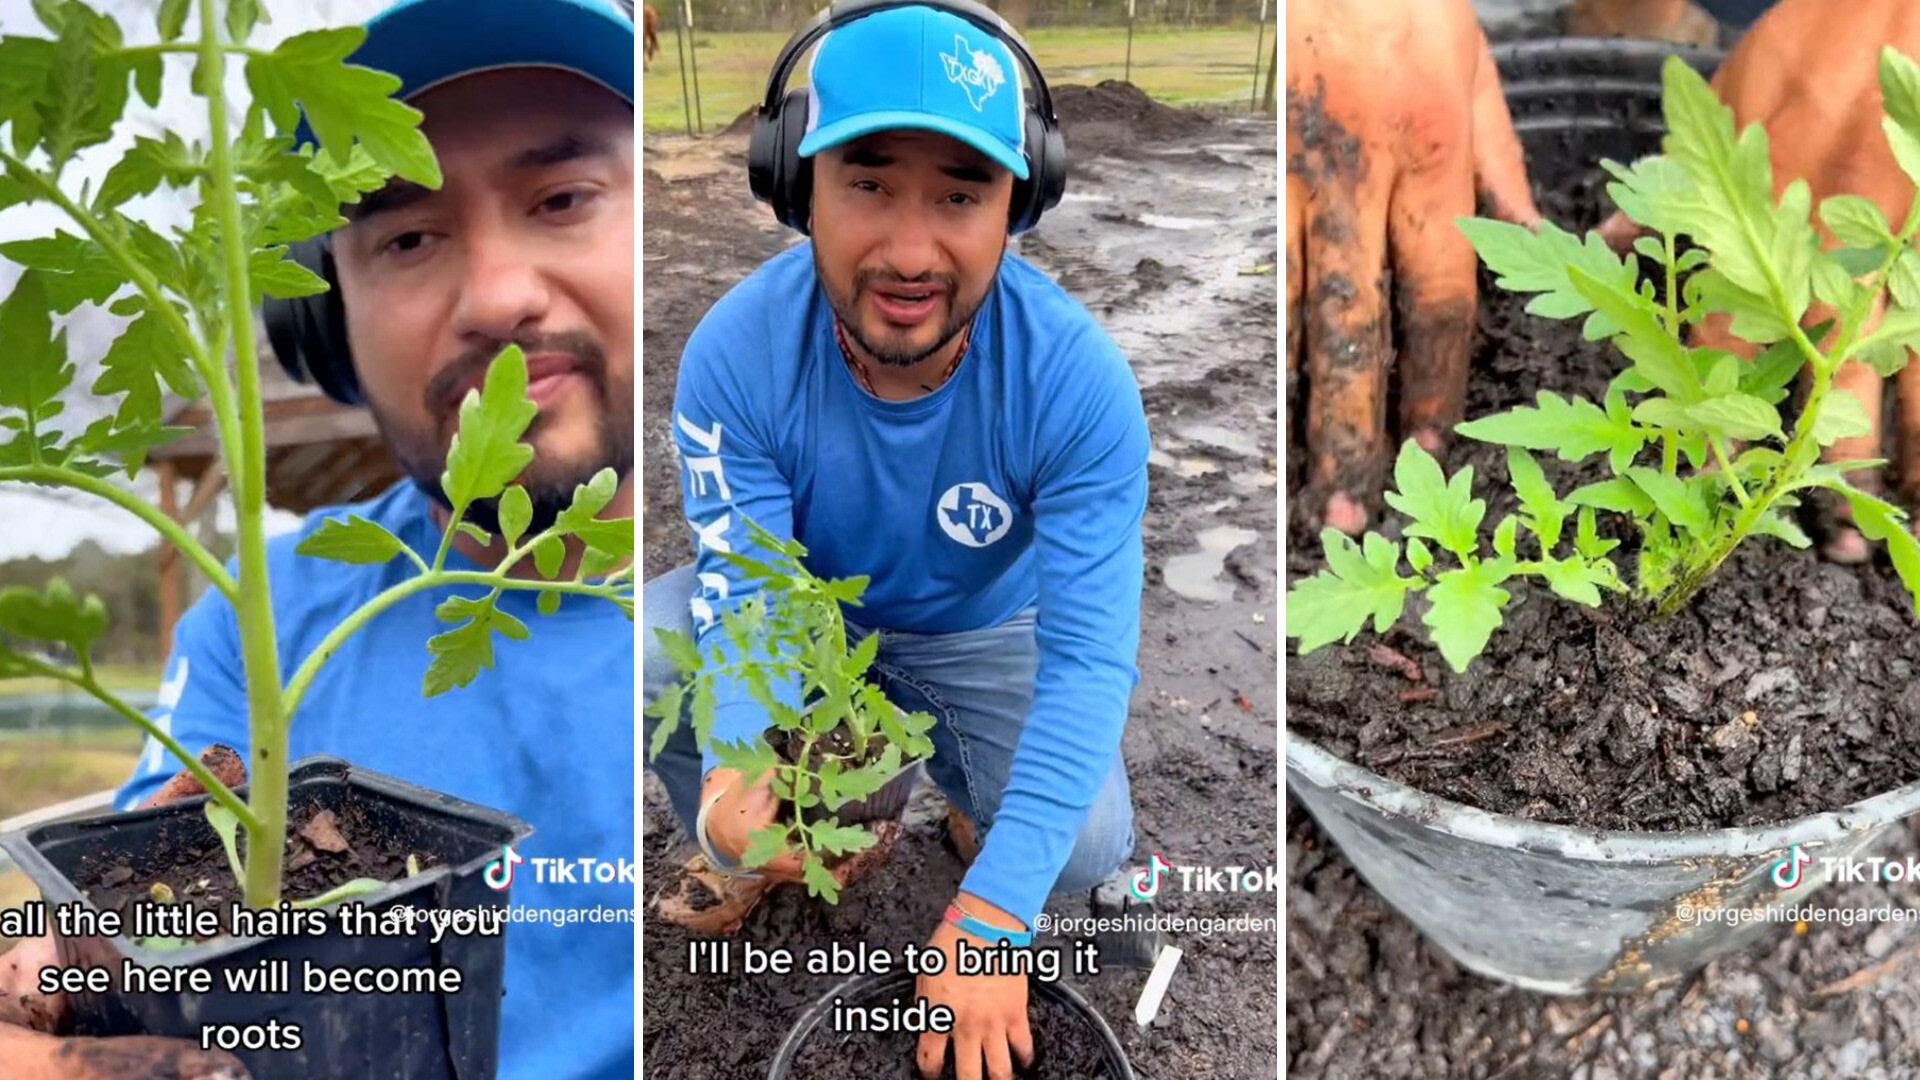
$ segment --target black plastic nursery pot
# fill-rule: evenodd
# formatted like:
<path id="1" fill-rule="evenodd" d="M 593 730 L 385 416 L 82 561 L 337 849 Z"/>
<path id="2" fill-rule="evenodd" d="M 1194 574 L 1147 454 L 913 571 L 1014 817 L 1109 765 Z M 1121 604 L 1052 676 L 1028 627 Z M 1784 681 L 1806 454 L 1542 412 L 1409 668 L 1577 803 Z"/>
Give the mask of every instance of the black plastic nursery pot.
<path id="1" fill-rule="evenodd" d="M 917 760 L 903 766 L 872 795 L 846 803 L 831 815 L 842 823 L 855 824 L 899 819 L 904 814 L 919 775 L 922 762 Z"/>
<path id="2" fill-rule="evenodd" d="M 804 816 L 807 821 L 832 819 L 842 824 L 853 825 L 898 819 L 904 814 L 925 759 L 914 759 L 900 766 L 873 794 L 842 804 L 837 810 L 829 811 L 818 805 L 808 808 Z"/>
<path id="3" fill-rule="evenodd" d="M 1920 781 L 1824 812 L 1762 826 L 1663 832 L 1574 828 L 1480 810 L 1415 789 L 1342 758 L 1288 729 L 1286 749 L 1288 785 L 1369 884 L 1449 955 L 1471 971 L 1529 990 L 1560 994 L 1640 991 L 1671 983 L 1781 925 L 1740 915 L 1767 904 L 1798 904 L 1819 889 L 1824 879 L 1809 873 L 1788 894 L 1772 875 L 1795 852 L 1813 859 L 1868 855 L 1920 807 Z M 1658 150 L 1662 132 L 1660 68 L 1676 52 L 1706 75 L 1718 64 L 1718 54 L 1646 42 L 1547 39 L 1496 48 L 1495 56 L 1536 188 L 1546 189 L 1590 179 L 1601 159 L 1625 162 Z M 1584 230 L 1597 222 L 1560 223 Z"/>
<path id="4" fill-rule="evenodd" d="M 75 1035 L 155 1035 L 200 1040 L 216 1025 L 255 1026 L 252 1043 L 279 1042 L 280 1047 L 225 1046 L 262 1080 L 486 1080 L 496 1074 L 507 921 L 496 924 L 501 933 L 474 933 L 469 923 L 450 924 L 435 945 L 433 927 L 423 918 L 409 934 L 349 934 L 331 917 L 324 933 L 263 937 L 218 937 L 174 949 L 143 947 L 131 935 L 60 938 L 62 966 L 110 969 L 115 991 L 69 995 Z M 289 776 L 289 820 L 327 809 L 339 821 L 417 854 L 421 871 L 354 900 L 375 917 L 394 908 L 464 912 L 507 907 L 510 889 L 490 887 L 485 867 L 533 829 L 510 816 L 324 756 L 296 762 Z M 222 848 L 198 797 L 165 806 L 37 826 L 0 839 L 52 910 L 63 904 L 101 911 L 90 895 L 111 868 L 131 868 L 136 882 Z M 459 989 L 392 993 L 333 992 L 303 985 L 308 970 L 459 971 Z M 212 972 L 212 992 L 125 992 L 122 964 L 150 970 L 202 968 Z M 266 992 L 229 992 L 225 973 L 272 969 L 279 960 L 287 968 L 286 986 Z M 299 1027 L 298 1049 L 287 1049 L 289 1026 Z M 271 1022 L 283 1033 L 273 1040 Z"/>
<path id="5" fill-rule="evenodd" d="M 818 998 L 800 1017 L 781 1044 L 767 1074 L 767 1080 L 904 1080 L 918 1077 L 913 1061 L 918 1034 L 906 1033 L 886 1037 L 835 1030 L 833 1018 L 836 1011 L 914 1002 L 917 976 L 907 971 L 850 978 Z M 1054 1065 L 1046 1036 L 1038 1025 L 1033 1032 L 1035 1059 L 1028 1071 L 1015 1070 L 1020 1080 L 1134 1080 L 1134 1072 L 1113 1030 L 1081 994 L 1063 981 L 1029 980 L 1030 1016 L 1035 1006 L 1049 1010 L 1072 1025 L 1070 1036 L 1085 1043 L 1069 1065 Z M 1059 1027 L 1049 1029 L 1057 1042 Z"/>

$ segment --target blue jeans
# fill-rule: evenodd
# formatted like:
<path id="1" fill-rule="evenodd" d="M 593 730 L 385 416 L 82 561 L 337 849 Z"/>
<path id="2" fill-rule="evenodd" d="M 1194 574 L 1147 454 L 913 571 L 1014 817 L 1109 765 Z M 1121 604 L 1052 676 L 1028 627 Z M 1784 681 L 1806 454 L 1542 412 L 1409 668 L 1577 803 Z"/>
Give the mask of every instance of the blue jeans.
<path id="1" fill-rule="evenodd" d="M 1010 772 L 1015 749 L 1031 709 L 1038 658 L 1033 613 L 1031 609 L 1000 625 L 973 631 L 936 635 L 869 629 L 847 621 L 850 647 L 875 631 L 882 636 L 871 675 L 893 703 L 903 710 L 927 712 L 936 719 L 930 735 L 935 751 L 925 768 L 950 803 L 968 816 L 984 845 Z M 1135 843 L 1132 805 L 1123 756 L 1116 752 L 1110 771 L 1083 824 L 1071 854 L 1052 887 L 1055 894 L 1089 891 L 1118 872 L 1131 857 Z M 643 698 L 648 707 L 678 674 L 658 643 L 656 628 L 693 633 L 690 602 L 697 584 L 692 566 L 682 566 L 646 583 L 643 592 Z M 702 759 L 685 716 L 657 758 L 648 757 L 648 768 L 663 782 L 683 831 L 692 837 L 702 778 Z M 657 722 L 648 716 L 643 727 L 649 750 Z"/>

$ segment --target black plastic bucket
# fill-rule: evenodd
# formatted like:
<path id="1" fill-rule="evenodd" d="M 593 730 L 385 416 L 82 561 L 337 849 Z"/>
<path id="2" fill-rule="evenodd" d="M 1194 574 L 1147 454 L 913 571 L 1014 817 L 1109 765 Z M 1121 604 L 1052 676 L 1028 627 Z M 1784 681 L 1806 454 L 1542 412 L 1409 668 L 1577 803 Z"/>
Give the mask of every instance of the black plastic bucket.
<path id="1" fill-rule="evenodd" d="M 799 1054 L 814 1037 L 831 1037 L 831 1029 L 824 1027 L 837 1004 L 855 1007 L 884 1003 L 891 999 L 912 1000 L 915 995 L 917 976 L 904 971 L 882 976 L 856 976 L 841 983 L 815 1001 L 798 1020 L 780 1046 L 767 1075 L 767 1080 L 789 1080 Z M 1042 998 L 1062 1004 L 1083 1024 L 1094 1031 L 1102 1049 L 1103 1063 L 1109 1076 L 1100 1080 L 1134 1080 L 1134 1072 L 1113 1030 L 1083 996 L 1064 982 L 1029 979 L 1029 999 Z M 1036 1068 L 1044 1068 L 1046 1048 L 1035 1042 Z"/>
<path id="2" fill-rule="evenodd" d="M 1563 995 L 1641 991 L 1669 984 L 1780 926 L 1747 916 L 1766 904 L 1803 902 L 1824 884 L 1814 876 L 1785 873 L 1799 859 L 1866 855 L 1900 834 L 1900 822 L 1920 811 L 1920 781 L 1829 812 L 1765 826 L 1677 832 L 1595 830 L 1547 824 L 1475 809 L 1408 787 L 1334 755 L 1290 730 L 1286 732 L 1287 788 L 1305 805 L 1367 882 L 1445 952 L 1471 971 L 1526 989 Z M 1679 54 L 1705 75 L 1718 66 L 1719 54 L 1655 43 L 1608 39 L 1529 41 L 1494 50 L 1536 190 L 1560 189 L 1591 177 L 1602 159 L 1628 162 L 1658 150 L 1662 133 L 1660 69 L 1668 56 Z M 1586 229 L 1597 222 L 1562 222 L 1563 227 Z"/>
<path id="3" fill-rule="evenodd" d="M 118 987 L 123 963 L 146 968 L 203 968 L 212 971 L 212 992 L 70 994 L 72 1035 L 156 1035 L 201 1041 L 203 1029 L 214 1025 L 298 1025 L 300 1048 L 232 1051 L 259 1080 L 490 1080 L 497 1068 L 505 934 L 447 932 L 434 945 L 432 925 L 422 922 L 413 933 L 393 936 L 296 935 L 274 938 L 222 938 L 176 950 L 141 947 L 127 937 L 59 938 L 61 965 L 109 968 Z M 357 899 L 374 916 L 395 907 L 467 911 L 506 907 L 510 890 L 492 888 L 483 880 L 485 867 L 533 830 L 514 818 L 325 756 L 298 761 L 289 774 L 289 816 L 314 807 L 360 818 L 426 856 L 422 872 Z M 137 874 L 170 863 L 175 852 L 221 844 L 203 812 L 204 795 L 163 806 L 42 825 L 0 838 L 1 843 L 51 908 L 72 904 L 99 911 L 74 883 L 95 867 L 128 860 Z M 301 974 L 308 964 L 317 969 L 455 969 L 462 975 L 458 992 L 375 994 L 305 992 Z M 288 962 L 289 992 L 231 994 L 223 971 L 251 971 L 275 959 Z"/>
<path id="4" fill-rule="evenodd" d="M 1519 42 L 1494 47 L 1493 56 L 1535 190 L 1587 186 L 1599 189 L 1586 205 L 1612 207 L 1603 190 L 1610 177 L 1597 167 L 1604 159 L 1627 163 L 1657 151 L 1664 132 L 1661 70 L 1669 57 L 1679 56 L 1708 78 L 1724 56 L 1717 50 L 1625 39 L 1557 38 Z M 1600 223 L 1596 220 L 1555 222 L 1565 228 L 1581 232 Z"/>

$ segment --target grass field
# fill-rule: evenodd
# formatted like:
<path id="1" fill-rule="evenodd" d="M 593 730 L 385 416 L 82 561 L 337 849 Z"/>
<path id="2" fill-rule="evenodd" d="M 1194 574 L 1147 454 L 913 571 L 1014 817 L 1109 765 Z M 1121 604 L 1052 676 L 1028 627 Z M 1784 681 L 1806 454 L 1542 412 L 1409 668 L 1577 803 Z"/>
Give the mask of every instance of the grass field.
<path id="1" fill-rule="evenodd" d="M 122 784 L 130 773 L 140 751 L 142 733 L 128 725 L 121 727 L 56 734 L 36 733 L 0 733 L 0 819 Z"/>
<path id="2" fill-rule="evenodd" d="M 115 693 L 152 694 L 158 690 L 163 674 L 163 665 L 155 663 L 144 665 L 123 665 L 101 664 L 95 668 L 95 675 L 107 689 Z M 78 694 L 70 685 L 56 680 L 37 676 L 22 678 L 0 680 L 0 697 L 33 693 L 66 692 Z"/>
<path id="3" fill-rule="evenodd" d="M 1255 61 L 1258 44 L 1261 90 L 1267 65 L 1272 62 L 1274 29 L 1249 23 L 1232 27 L 1185 30 L 1135 30 L 1132 47 L 1131 81 L 1152 97 L 1174 104 L 1247 104 L 1256 91 Z M 695 132 L 715 133 L 760 100 L 772 64 L 788 33 L 726 33 L 698 31 L 687 36 L 696 51 L 685 82 L 690 95 L 697 70 L 699 88 Z M 1126 74 L 1127 30 L 1123 27 L 1038 28 L 1025 35 L 1050 85 L 1091 84 Z M 681 46 L 671 25 L 662 27 L 660 50 L 644 79 L 644 126 L 647 133 L 687 133 L 681 73 Z M 805 85 L 806 58 L 802 58 L 788 87 Z"/>
<path id="4" fill-rule="evenodd" d="M 130 726 L 49 735 L 44 733 L 0 732 L 0 819 L 121 785 L 130 773 L 139 754 L 141 733 Z M 16 907 L 38 896 L 35 889 L 21 873 L 10 868 L 0 871 L 0 909 Z M 0 953 L 8 950 L 13 942 L 0 937 Z"/>

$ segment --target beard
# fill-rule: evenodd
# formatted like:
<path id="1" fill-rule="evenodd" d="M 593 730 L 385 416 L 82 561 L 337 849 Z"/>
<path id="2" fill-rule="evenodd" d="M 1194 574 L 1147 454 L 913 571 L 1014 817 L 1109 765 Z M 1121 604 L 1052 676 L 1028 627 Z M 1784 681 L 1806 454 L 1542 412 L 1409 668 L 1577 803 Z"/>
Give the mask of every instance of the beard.
<path id="1" fill-rule="evenodd" d="M 546 413 L 537 413 L 520 441 L 535 447 L 535 457 L 512 484 L 524 487 L 533 509 L 526 536 L 548 529 L 573 502 L 576 487 L 590 481 L 600 470 L 610 468 L 621 481 L 631 473 L 634 462 L 634 425 L 632 408 L 617 408 L 613 403 L 633 401 L 632 380 L 611 377 L 603 350 L 585 333 L 573 332 L 515 340 L 527 355 L 558 352 L 573 356 L 591 391 L 593 438 L 588 449 L 564 457 L 542 452 L 542 436 L 559 418 Z M 427 423 L 408 423 L 369 399 L 369 411 L 398 465 L 415 486 L 451 514 L 454 508 L 442 482 L 452 437 L 458 426 L 458 403 L 447 405 L 453 387 L 485 371 L 505 346 L 499 345 L 468 351 L 434 375 L 423 395 Z M 497 497 L 475 501 L 467 507 L 464 519 L 497 536 L 500 531 Z"/>
<path id="2" fill-rule="evenodd" d="M 947 346 L 969 325 L 985 301 L 985 293 L 970 304 L 961 304 L 958 281 L 954 276 L 929 273 L 910 278 L 874 270 L 856 271 L 849 295 L 839 294 L 821 265 L 817 247 L 814 254 L 817 279 L 821 282 L 831 309 L 847 335 L 865 354 L 884 366 L 904 368 L 921 363 Z M 933 284 L 943 288 L 949 311 L 933 343 L 921 349 L 890 347 L 870 341 L 863 332 L 858 316 L 857 304 L 861 294 L 878 285 Z"/>

